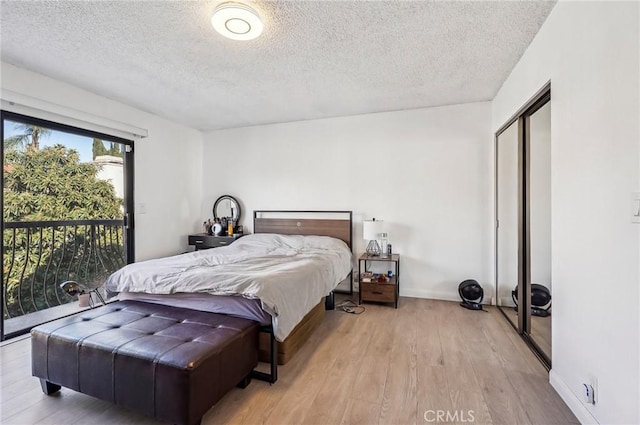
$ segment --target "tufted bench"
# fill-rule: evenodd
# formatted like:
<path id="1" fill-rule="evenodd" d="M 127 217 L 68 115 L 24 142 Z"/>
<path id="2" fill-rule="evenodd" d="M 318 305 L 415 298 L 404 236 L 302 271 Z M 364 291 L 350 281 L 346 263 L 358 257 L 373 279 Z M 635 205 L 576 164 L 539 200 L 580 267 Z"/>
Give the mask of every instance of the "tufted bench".
<path id="1" fill-rule="evenodd" d="M 252 321 L 223 315 L 136 301 L 120 301 L 42 325 L 32 330 L 32 374 L 40 378 L 44 393 L 53 394 L 62 386 L 133 409 L 162 421 L 183 424 L 198 424 L 206 411 L 236 385 L 243 387 L 247 385 L 258 360 L 258 325 Z"/>

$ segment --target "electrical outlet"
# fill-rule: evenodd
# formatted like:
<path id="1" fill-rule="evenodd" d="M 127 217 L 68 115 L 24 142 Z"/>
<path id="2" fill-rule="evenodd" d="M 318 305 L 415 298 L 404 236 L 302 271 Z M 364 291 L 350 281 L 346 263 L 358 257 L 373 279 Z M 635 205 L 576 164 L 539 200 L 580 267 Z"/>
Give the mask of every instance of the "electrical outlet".
<path id="1" fill-rule="evenodd" d="M 582 386 L 583 399 L 586 404 L 596 405 L 599 396 L 598 391 L 598 382 L 596 377 L 591 374 L 588 378 L 587 382 L 583 383 Z"/>
<path id="2" fill-rule="evenodd" d="M 633 192 L 631 198 L 631 205 L 632 223 L 636 223 L 640 224 L 640 192 Z"/>
<path id="3" fill-rule="evenodd" d="M 583 401 L 588 404 L 594 404 L 595 402 L 594 394 L 594 390 L 592 386 L 589 384 L 584 383 L 582 384 L 583 388 Z"/>

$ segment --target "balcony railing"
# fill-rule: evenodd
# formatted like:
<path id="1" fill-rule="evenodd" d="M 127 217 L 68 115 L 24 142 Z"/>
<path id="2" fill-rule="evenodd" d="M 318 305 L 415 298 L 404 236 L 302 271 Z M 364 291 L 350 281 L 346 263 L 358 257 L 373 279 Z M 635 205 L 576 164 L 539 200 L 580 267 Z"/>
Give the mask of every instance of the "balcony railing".
<path id="1" fill-rule="evenodd" d="M 5 222 L 3 238 L 3 319 L 10 319 L 34 313 L 68 303 L 74 300 L 60 289 L 59 284 L 67 280 L 76 280 L 88 289 L 95 288 L 101 285 L 109 274 L 125 265 L 123 230 L 123 220 L 74 220 L 68 221 L 18 222 Z"/>

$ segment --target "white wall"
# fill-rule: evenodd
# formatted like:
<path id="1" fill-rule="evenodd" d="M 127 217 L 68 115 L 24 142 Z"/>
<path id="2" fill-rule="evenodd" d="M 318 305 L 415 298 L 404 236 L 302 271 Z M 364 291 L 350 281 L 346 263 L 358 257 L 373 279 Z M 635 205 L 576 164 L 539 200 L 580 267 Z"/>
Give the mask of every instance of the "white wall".
<path id="1" fill-rule="evenodd" d="M 206 133 L 203 147 L 204 167 L 202 216 L 210 217 L 212 204 L 218 196 L 225 194 L 236 196 L 243 206 L 243 223 L 249 231 L 252 226 L 252 211 L 258 209 L 336 210 L 354 210 L 354 252 L 361 253 L 366 246 L 362 236 L 362 220 L 374 218 L 385 220 L 389 227 L 389 240 L 395 251 L 401 253 L 401 295 L 458 300 L 457 285 L 464 279 L 475 278 L 492 294 L 491 211 L 491 161 L 490 103 L 486 102 L 453 106 L 233 129 Z"/>
<path id="2" fill-rule="evenodd" d="M 640 191 L 639 160 L 640 119 L 639 94 L 639 4 L 635 2 L 559 2 L 493 101 L 493 130 L 497 129 L 539 89 L 550 79 L 552 90 L 551 106 L 553 331 L 552 383 L 582 422 L 640 424 L 640 350 L 639 281 L 640 225 L 631 224 L 630 193 Z M 580 402 L 581 385 L 591 374 L 598 379 L 597 405 L 591 406 Z"/>
<path id="3" fill-rule="evenodd" d="M 135 142 L 135 181 L 134 194 L 136 202 L 136 221 L 135 236 L 136 260 L 140 260 L 183 252 L 187 246 L 187 234 L 197 229 L 200 221 L 202 159 L 201 154 L 202 134 L 197 131 L 53 79 L 3 62 L 1 66 L 1 88 L 59 105 L 64 108 L 70 108 L 112 120 L 121 122 L 148 130 L 149 137 Z M 47 112 L 60 113 L 54 110 Z"/>
<path id="4" fill-rule="evenodd" d="M 116 157 L 108 155 L 101 155 L 103 156 L 98 156 L 93 160 L 93 164 L 97 167 L 97 173 L 96 178 L 110 183 L 114 189 L 116 197 L 124 200 L 124 161 L 122 157 Z"/>

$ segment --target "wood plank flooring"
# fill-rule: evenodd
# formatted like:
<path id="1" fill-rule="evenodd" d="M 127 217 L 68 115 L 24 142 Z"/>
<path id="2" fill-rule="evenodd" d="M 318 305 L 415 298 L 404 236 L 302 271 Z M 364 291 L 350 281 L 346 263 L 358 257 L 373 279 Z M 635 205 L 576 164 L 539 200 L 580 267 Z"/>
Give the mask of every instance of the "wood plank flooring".
<path id="1" fill-rule="evenodd" d="M 549 384 L 547 372 L 498 311 L 490 307 L 488 312 L 468 311 L 451 302 L 402 297 L 397 310 L 387 306 L 366 304 L 366 311 L 359 316 L 336 311 L 328 312 L 323 323 L 292 361 L 279 369 L 279 381 L 274 385 L 254 380 L 245 390 L 234 389 L 204 415 L 202 424 L 397 424 L 468 423 L 485 424 L 568 424 L 579 423 Z M 1 424 L 157 424 L 154 420 L 102 401 L 64 388 L 57 396 L 49 397 L 42 394 L 38 380 L 30 374 L 30 342 L 28 338 L 0 347 L 1 382 L 0 419 Z"/>

